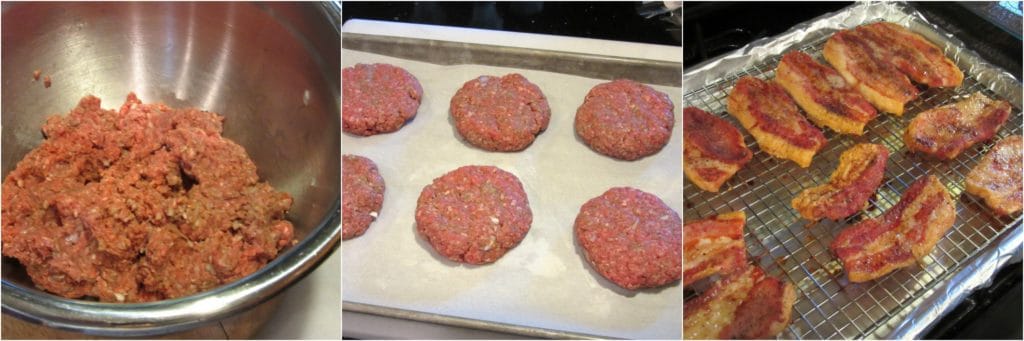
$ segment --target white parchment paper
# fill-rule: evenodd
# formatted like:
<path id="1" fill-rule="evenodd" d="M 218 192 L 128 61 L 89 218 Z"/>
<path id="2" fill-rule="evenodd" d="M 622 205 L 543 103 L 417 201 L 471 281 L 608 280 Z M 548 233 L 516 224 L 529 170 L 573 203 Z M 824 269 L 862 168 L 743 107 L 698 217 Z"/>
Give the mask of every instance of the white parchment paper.
<path id="1" fill-rule="evenodd" d="M 417 116 L 397 132 L 367 137 L 342 134 L 342 153 L 366 156 L 376 162 L 386 183 L 385 201 L 378 218 L 363 236 L 342 243 L 342 288 L 345 301 L 533 327 L 621 338 L 676 339 L 681 337 L 682 296 L 680 284 L 630 293 L 605 280 L 587 264 L 574 240 L 573 223 L 581 205 L 612 187 L 628 186 L 652 193 L 680 213 L 682 198 L 680 88 L 652 86 L 667 94 L 676 105 L 673 135 L 667 146 L 657 154 L 632 162 L 620 161 L 595 153 L 577 138 L 572 125 L 576 110 L 592 86 L 609 81 L 548 72 L 477 65 L 444 66 L 343 49 L 342 61 L 344 68 L 360 63 L 387 63 L 402 67 L 417 77 L 425 91 Z M 492 265 L 469 266 L 451 262 L 438 255 L 416 232 L 414 214 L 419 194 L 433 179 L 464 165 L 493 165 L 515 174 L 524 185 L 534 217 L 532 227 L 522 242 Z M 454 129 L 448 111 L 450 98 L 467 81 L 482 75 L 498 76 L 517 71 L 542 89 L 552 110 L 549 127 L 525 151 L 513 153 L 488 152 L 466 144 Z"/>

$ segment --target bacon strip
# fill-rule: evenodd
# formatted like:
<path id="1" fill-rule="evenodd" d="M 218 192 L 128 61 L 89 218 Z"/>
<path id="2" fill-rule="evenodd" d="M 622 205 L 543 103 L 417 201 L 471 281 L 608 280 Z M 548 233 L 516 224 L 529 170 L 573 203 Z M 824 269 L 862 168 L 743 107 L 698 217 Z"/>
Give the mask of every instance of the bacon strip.
<path id="1" fill-rule="evenodd" d="M 779 158 L 791 160 L 805 168 L 810 165 L 813 157 L 826 143 L 823 133 L 816 127 L 810 124 L 801 113 L 793 101 L 778 84 L 747 76 L 738 80 L 728 97 L 728 111 L 741 122 L 744 128 L 748 130 L 765 152 Z"/>
<path id="2" fill-rule="evenodd" d="M 1003 139 L 996 144 L 967 175 L 966 182 L 966 188 L 967 192 L 984 199 L 987 205 L 1000 215 L 1009 215 L 1022 210 L 1022 192 L 1024 188 L 1021 181 L 1024 174 L 1022 159 L 1022 152 L 1024 152 L 1024 142 L 1021 135 L 1015 135 Z"/>
<path id="3" fill-rule="evenodd" d="M 836 33 L 826 41 L 823 52 L 824 57 L 848 83 L 852 85 L 872 104 L 881 111 L 892 113 L 898 116 L 903 114 L 905 104 L 918 96 L 919 92 L 905 75 L 900 72 L 895 66 L 878 57 L 875 52 L 887 48 L 877 42 L 865 37 L 863 33 L 855 30 L 844 30 Z"/>
<path id="4" fill-rule="evenodd" d="M 743 238 L 743 233 L 746 217 L 743 211 L 736 211 L 703 219 L 685 224 L 683 230 L 684 252 L 684 267 L 683 282 L 684 286 L 716 274 L 725 275 L 745 268 L 746 264 L 745 244 Z"/>
<path id="5" fill-rule="evenodd" d="M 964 77 L 962 73 L 953 61 L 946 57 L 943 51 L 920 35 L 913 32 L 899 25 L 888 22 L 878 22 L 857 27 L 856 30 L 866 38 L 885 48 L 873 50 L 879 59 L 890 62 L 899 70 L 915 82 L 924 84 L 930 87 L 958 87 L 962 82 Z"/>
<path id="6" fill-rule="evenodd" d="M 751 159 L 752 154 L 745 144 L 743 138 L 738 129 L 725 120 L 695 107 L 686 107 L 683 112 L 684 130 L 684 173 L 695 185 L 704 190 L 717 193 L 722 184 L 729 179 Z"/>
<path id="7" fill-rule="evenodd" d="M 938 241 L 952 226 L 955 219 L 955 208 L 949 193 L 944 185 L 935 176 L 929 175 L 914 182 L 896 205 L 880 217 L 862 221 L 842 231 L 830 245 L 831 250 L 839 257 L 851 282 L 863 282 L 876 279 L 896 269 L 909 266 L 922 259 L 931 252 Z"/>
<path id="8" fill-rule="evenodd" d="M 817 62 L 808 54 L 798 51 L 793 51 L 783 56 L 776 70 L 776 80 L 794 99 L 807 114 L 809 119 L 819 126 L 827 127 L 837 132 L 845 134 L 862 135 L 865 124 L 877 116 L 877 110 L 866 100 L 833 69 Z"/>
<path id="9" fill-rule="evenodd" d="M 991 139 L 1009 118 L 1010 110 L 1010 104 L 1005 101 L 990 99 L 978 91 L 966 99 L 955 103 L 928 110 L 915 117 L 910 123 L 904 135 L 904 141 L 910 150 L 920 152 L 939 159 L 953 159 L 966 149 L 979 142 Z"/>
<path id="10" fill-rule="evenodd" d="M 776 336 L 790 323 L 792 308 L 795 301 L 795 290 L 792 284 L 767 276 L 761 268 L 754 266 L 748 266 L 745 271 L 737 272 L 726 278 L 717 282 L 707 291 L 700 296 L 684 304 L 684 339 L 762 339 Z"/>
<path id="11" fill-rule="evenodd" d="M 823 185 L 807 189 L 803 191 L 791 201 L 792 206 L 807 220 L 816 221 L 822 218 L 841 220 L 864 208 L 869 198 L 879 186 L 883 177 L 889 154 L 888 150 L 882 145 L 862 143 L 852 147 L 841 154 L 839 164 L 832 174 L 828 183 Z"/>

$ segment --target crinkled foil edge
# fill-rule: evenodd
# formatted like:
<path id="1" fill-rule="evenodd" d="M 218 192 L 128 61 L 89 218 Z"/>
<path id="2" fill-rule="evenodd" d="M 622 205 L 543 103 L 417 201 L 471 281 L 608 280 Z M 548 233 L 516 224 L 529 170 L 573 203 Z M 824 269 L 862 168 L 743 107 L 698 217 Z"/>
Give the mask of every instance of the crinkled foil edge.
<path id="1" fill-rule="evenodd" d="M 799 24 L 778 36 L 759 39 L 735 51 L 684 70 L 683 90 L 699 89 L 716 82 L 734 73 L 748 68 L 769 57 L 783 54 L 804 44 L 806 40 L 816 38 L 822 30 L 830 33 L 880 19 L 896 23 L 910 28 L 934 42 L 939 43 L 944 50 L 965 73 L 973 75 L 990 90 L 1006 99 L 1016 108 L 1022 108 L 1022 83 L 1016 77 L 985 60 L 975 52 L 968 49 L 960 39 L 928 21 L 922 14 L 904 3 L 884 2 L 861 2 L 836 12 L 826 14 L 804 23 Z M 966 260 L 959 271 L 934 288 L 883 338 L 890 339 L 920 339 L 939 318 L 953 308 L 974 290 L 988 286 L 997 270 L 1014 258 L 1020 258 L 1024 237 L 1022 230 L 1022 219 L 1018 218 L 981 252 Z"/>
<path id="2" fill-rule="evenodd" d="M 968 49 L 963 42 L 951 34 L 929 22 L 917 11 L 903 3 L 885 2 L 864 2 L 855 4 L 837 12 L 826 14 L 807 22 L 799 24 L 778 36 L 758 39 L 743 47 L 730 53 L 685 69 L 683 85 L 683 89 L 698 89 L 713 83 L 736 71 L 745 69 L 768 57 L 782 54 L 800 46 L 809 38 L 815 38 L 818 31 L 834 32 L 881 19 L 907 26 L 934 42 L 942 43 L 945 51 L 964 72 L 973 75 L 990 90 L 1005 97 L 1017 108 L 1022 108 L 1022 82 L 1009 73 L 987 62 L 975 52 Z"/>

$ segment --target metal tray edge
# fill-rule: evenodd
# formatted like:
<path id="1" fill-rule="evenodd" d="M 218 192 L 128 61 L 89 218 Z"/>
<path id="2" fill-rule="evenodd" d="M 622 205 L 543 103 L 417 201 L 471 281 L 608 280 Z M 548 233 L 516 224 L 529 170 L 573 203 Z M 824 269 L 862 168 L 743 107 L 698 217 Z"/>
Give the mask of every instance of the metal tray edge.
<path id="1" fill-rule="evenodd" d="M 511 334 L 516 334 L 533 337 L 551 339 L 609 339 L 609 337 L 534 327 L 530 327 L 466 318 L 448 315 L 428 313 L 354 302 L 343 301 L 342 305 L 343 311 L 349 311 L 431 323 L 441 324 L 459 327 L 485 330 Z"/>
<path id="2" fill-rule="evenodd" d="M 400 58 L 413 59 L 441 65 L 466 64 L 478 64 L 531 69 L 603 79 L 630 78 L 644 83 L 676 87 L 682 87 L 682 63 L 644 59 L 638 59 L 603 55 L 478 44 L 354 33 L 342 33 L 342 48 L 385 55 Z M 426 52 L 432 50 L 444 49 L 470 51 L 453 56 L 443 56 Z M 650 69 L 645 72 L 639 68 Z"/>
<path id="3" fill-rule="evenodd" d="M 998 246 L 991 250 L 974 256 L 962 270 L 934 289 L 936 293 L 945 293 L 928 295 L 887 337 L 891 339 L 918 339 L 931 329 L 941 316 L 947 313 L 972 292 L 991 283 L 991 279 L 998 270 L 1008 263 L 1014 254 L 1021 252 L 1024 241 L 1024 235 L 1021 228 L 1022 219 L 1018 218 L 1008 232 L 999 237 Z M 921 323 L 917 321 L 930 321 L 927 323 Z"/>
<path id="4" fill-rule="evenodd" d="M 503 53 L 518 56 L 496 66 L 526 68 L 595 78 L 612 79 L 620 77 L 613 74 L 594 72 L 587 73 L 587 69 L 554 67 L 550 64 L 540 65 L 524 60 L 537 59 L 532 57 L 542 56 L 564 60 L 573 59 L 585 61 L 584 66 L 597 64 L 601 67 L 616 67 L 628 69 L 645 68 L 652 68 L 651 76 L 660 78 L 637 78 L 635 74 L 630 74 L 630 78 L 645 83 L 675 87 L 682 87 L 682 63 L 644 59 L 637 59 L 602 55 L 466 43 L 342 32 L 342 50 L 347 49 L 404 58 L 445 65 L 458 64 L 474 64 L 495 65 L 481 61 L 487 57 Z M 447 315 L 422 312 L 342 300 L 342 310 L 416 321 L 440 324 L 542 338 L 555 339 L 616 339 L 612 337 L 534 327 L 530 327 Z M 424 59 L 413 46 L 427 47 L 433 49 L 471 49 L 488 55 L 461 54 L 459 60 L 454 61 L 431 58 Z M 399 48 L 387 46 L 397 44 Z"/>
<path id="5" fill-rule="evenodd" d="M 1022 217 L 1021 216 L 998 237 L 997 242 L 989 245 L 981 252 L 966 260 L 962 268 L 933 289 L 903 320 L 886 335 L 886 339 L 920 339 L 941 316 L 953 308 L 969 294 L 989 282 L 992 275 L 1009 261 L 1010 255 L 1020 251 L 1024 238 L 1022 231 Z M 784 40 L 803 41 L 802 33 L 814 24 L 841 18 L 851 11 L 872 6 L 887 6 L 901 13 L 932 25 L 921 13 L 902 2 L 892 3 L 872 1 L 856 3 L 841 10 L 825 14 L 799 24 L 781 34 L 756 40 L 735 51 L 701 63 L 685 70 L 683 80 L 684 100 L 687 96 L 686 89 L 700 89 L 730 75 L 729 71 L 714 74 L 715 69 L 741 70 L 754 64 L 768 56 L 781 53 L 797 44 L 779 43 Z M 1022 83 L 1018 78 L 988 62 L 974 51 L 967 49 L 965 44 L 957 37 L 927 25 L 916 26 L 926 30 L 925 35 L 932 40 L 938 35 L 957 51 L 954 57 L 960 67 L 966 63 L 974 65 L 968 72 L 975 73 L 979 81 L 988 84 L 991 90 L 1008 94 L 1008 99 L 1017 108 L 1022 108 Z M 838 27 L 842 25 L 842 20 L 835 20 L 824 27 Z M 945 292 L 938 296 L 937 292 Z"/>

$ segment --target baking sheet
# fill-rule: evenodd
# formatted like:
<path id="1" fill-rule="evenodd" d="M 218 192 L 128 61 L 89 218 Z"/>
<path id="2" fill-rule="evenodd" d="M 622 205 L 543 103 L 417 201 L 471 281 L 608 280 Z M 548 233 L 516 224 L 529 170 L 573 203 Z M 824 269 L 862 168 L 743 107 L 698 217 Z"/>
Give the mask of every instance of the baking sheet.
<path id="1" fill-rule="evenodd" d="M 977 198 L 965 193 L 964 177 L 996 140 L 1022 132 L 1020 80 L 981 59 L 954 36 L 933 25 L 913 9 L 901 3 L 860 3 L 800 25 L 778 36 L 757 41 L 729 54 L 687 70 L 684 76 L 684 102 L 718 114 L 740 127 L 725 111 L 725 99 L 737 79 L 749 75 L 765 79 L 774 78 L 774 70 L 782 54 L 797 48 L 824 62 L 820 50 L 826 39 L 838 30 L 880 20 L 901 24 L 939 44 L 966 74 L 963 86 L 953 90 L 929 89 L 909 105 L 903 118 L 884 113 L 868 124 L 863 137 L 840 136 L 826 129 L 827 144 L 808 169 L 802 169 L 787 161 L 781 161 L 764 154 L 745 130 L 744 136 L 754 154 L 753 160 L 725 185 L 725 190 L 716 194 L 701 191 L 688 182 L 684 185 L 684 214 L 687 220 L 740 209 L 747 213 L 746 239 L 748 253 L 771 274 L 792 282 L 798 291 L 792 323 L 780 337 L 795 339 L 920 338 L 932 323 L 974 289 L 984 285 L 999 267 L 1021 250 L 1021 216 L 997 217 Z M 876 217 L 895 204 L 913 181 L 928 173 L 939 177 L 956 200 L 957 222 L 922 263 L 894 272 L 875 281 L 861 284 L 848 283 L 839 262 L 826 247 L 841 230 L 862 218 Z M 1009 101 L 1013 107 L 1010 119 L 990 142 L 978 144 L 950 162 L 931 161 L 907 152 L 901 137 L 909 120 L 924 110 L 953 102 L 974 91 Z M 825 220 L 813 225 L 800 218 L 788 203 L 800 190 L 826 183 L 842 152 L 860 141 L 885 145 L 891 152 L 882 186 L 865 214 L 837 222 Z"/>
<path id="2" fill-rule="evenodd" d="M 633 292 L 622 290 L 596 273 L 585 261 L 574 241 L 572 225 L 581 205 L 612 187 L 631 186 L 659 196 L 669 207 L 681 208 L 681 88 L 653 85 L 653 89 L 667 93 L 676 105 L 672 139 L 659 153 L 634 162 L 620 161 L 595 153 L 577 139 L 573 129 L 574 113 L 591 87 L 609 80 L 580 77 L 562 73 L 479 65 L 440 65 L 344 49 L 341 62 L 346 67 L 361 63 L 388 63 L 403 67 L 418 78 L 424 89 L 423 101 L 415 119 L 395 133 L 364 137 L 342 135 L 342 153 L 364 155 L 377 163 L 387 186 L 383 208 L 378 218 L 363 236 L 343 242 L 342 288 L 344 302 L 394 308 L 405 318 L 431 319 L 435 322 L 452 323 L 449 318 L 483 322 L 473 326 L 543 336 L 573 337 L 596 336 L 618 338 L 677 339 L 681 336 L 681 288 L 678 282 L 670 286 Z M 493 264 L 480 266 L 459 265 L 440 257 L 415 231 L 414 210 L 420 191 L 435 178 L 458 167 L 471 164 L 496 166 L 516 175 L 524 185 L 534 217 L 532 228 L 521 243 Z M 462 142 L 449 119 L 448 108 L 450 99 L 463 83 L 482 75 L 502 75 L 516 71 L 540 87 L 547 97 L 552 113 L 548 128 L 525 151 L 514 153 L 487 152 Z"/>

